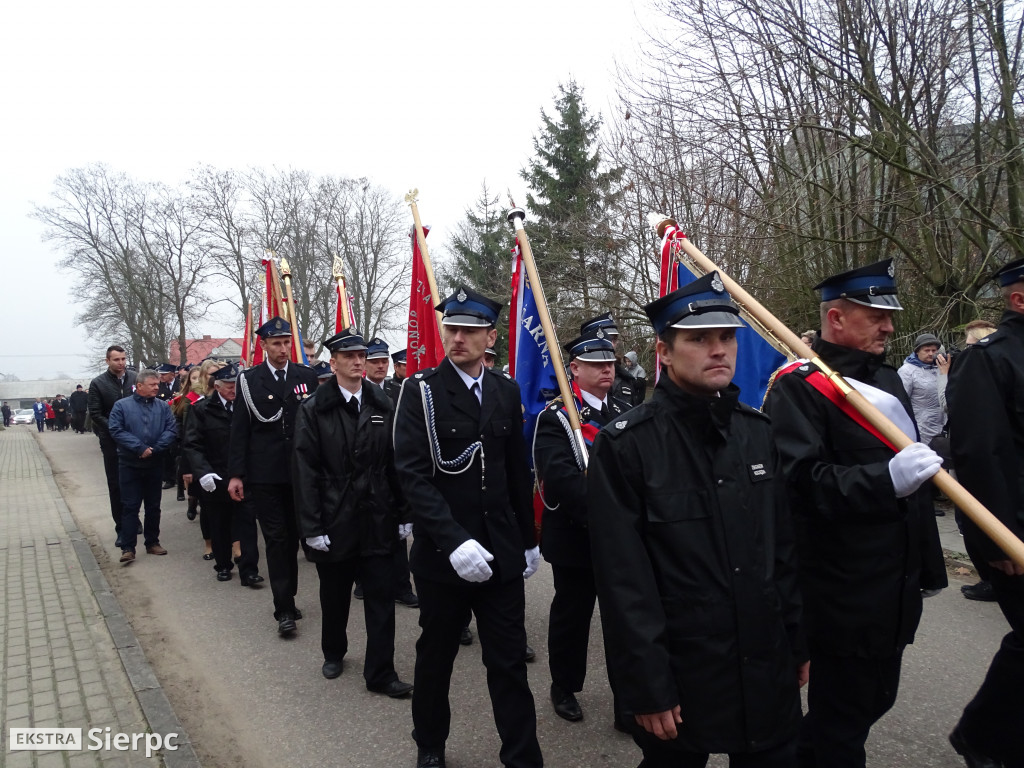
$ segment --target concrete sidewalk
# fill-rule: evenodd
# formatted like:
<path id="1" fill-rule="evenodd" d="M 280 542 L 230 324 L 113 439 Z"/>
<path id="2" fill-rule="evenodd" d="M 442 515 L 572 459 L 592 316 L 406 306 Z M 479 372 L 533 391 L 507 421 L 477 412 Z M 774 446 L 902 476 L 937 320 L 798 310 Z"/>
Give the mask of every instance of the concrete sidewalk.
<path id="1" fill-rule="evenodd" d="M 67 766 L 72 768 L 164 765 L 172 768 L 200 766 L 191 744 L 142 651 L 85 538 L 77 528 L 55 484 L 50 466 L 29 430 L 15 427 L 0 432 L 0 611 L 3 618 L 3 662 L 0 677 L 0 710 L 2 721 L 0 764 L 9 768 Z M 26 727 L 82 728 L 82 751 L 10 751 L 9 729 Z M 162 751 L 146 759 L 144 743 L 140 750 L 90 749 L 89 729 L 99 729 L 103 740 L 109 734 L 178 734 L 175 750 Z"/>

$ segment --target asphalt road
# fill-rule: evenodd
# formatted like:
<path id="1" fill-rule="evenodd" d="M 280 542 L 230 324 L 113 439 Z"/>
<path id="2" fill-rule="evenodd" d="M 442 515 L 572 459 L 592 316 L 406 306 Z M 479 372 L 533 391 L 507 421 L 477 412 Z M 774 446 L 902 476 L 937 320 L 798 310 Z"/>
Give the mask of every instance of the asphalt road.
<path id="1" fill-rule="evenodd" d="M 88 539 L 172 703 L 206 766 L 244 765 L 248 767 L 342 765 L 351 768 L 415 765 L 408 700 L 393 700 L 366 692 L 361 670 L 365 639 L 360 604 L 355 600 L 349 626 L 350 648 L 343 676 L 330 682 L 320 675 L 318 583 L 314 567 L 300 556 L 299 606 L 305 615 L 295 639 L 278 639 L 269 586 L 256 590 L 240 587 L 238 580 L 217 583 L 211 564 L 201 559 L 203 547 L 198 521 L 189 522 L 172 489 L 165 492 L 160 541 L 171 553 L 165 557 L 147 556 L 140 545 L 138 561 L 126 568 L 118 565 L 100 453 L 95 437 L 66 432 L 37 435 L 78 526 Z M 905 656 L 900 694 L 895 708 L 875 727 L 868 745 L 869 765 L 891 768 L 951 768 L 964 765 L 945 740 L 962 708 L 974 693 L 1007 626 L 995 604 L 964 600 L 954 580 L 950 589 L 926 601 L 923 624 Z M 527 582 L 527 631 L 539 658 L 528 668 L 538 710 L 539 736 L 547 766 L 636 766 L 641 758 L 631 739 L 611 729 L 611 697 L 603 667 L 603 651 L 597 619 L 593 630 L 587 686 L 579 698 L 587 717 L 574 725 L 556 718 L 549 703 L 546 646 L 547 611 L 553 591 L 550 568 L 545 566 Z M 498 747 L 478 644 L 460 650 L 451 690 L 453 724 L 447 751 L 450 768 L 498 766 Z M 418 611 L 397 606 L 396 665 L 401 679 L 412 680 Z M 711 766 L 726 766 L 725 758 L 712 758 Z"/>

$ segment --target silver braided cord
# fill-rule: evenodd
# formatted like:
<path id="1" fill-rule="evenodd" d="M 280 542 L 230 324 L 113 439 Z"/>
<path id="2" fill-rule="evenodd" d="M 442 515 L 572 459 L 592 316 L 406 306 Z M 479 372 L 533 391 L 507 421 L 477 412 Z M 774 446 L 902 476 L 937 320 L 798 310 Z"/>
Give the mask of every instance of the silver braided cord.
<path id="1" fill-rule="evenodd" d="M 238 377 L 241 383 L 241 389 L 244 400 L 250 412 L 262 423 L 272 423 L 280 420 L 283 415 L 283 404 L 276 415 L 270 418 L 263 417 L 253 403 L 246 376 L 243 374 Z"/>
<path id="2" fill-rule="evenodd" d="M 435 467 L 445 473 L 453 475 L 462 473 L 470 467 L 475 454 L 479 451 L 482 463 L 484 458 L 482 442 L 478 440 L 469 446 L 457 457 L 451 460 L 442 459 L 436 428 L 432 395 L 429 385 L 425 381 L 421 381 L 420 385 L 423 395 L 425 423 L 431 448 L 431 454 Z"/>

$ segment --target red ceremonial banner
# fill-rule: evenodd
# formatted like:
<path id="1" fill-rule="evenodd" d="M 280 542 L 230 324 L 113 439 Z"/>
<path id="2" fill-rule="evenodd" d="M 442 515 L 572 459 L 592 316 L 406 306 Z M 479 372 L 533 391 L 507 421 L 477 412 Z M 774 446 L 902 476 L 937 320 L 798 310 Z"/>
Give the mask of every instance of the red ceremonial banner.
<path id="1" fill-rule="evenodd" d="M 411 291 L 407 338 L 407 363 L 406 376 L 410 377 L 417 371 L 437 366 L 445 356 L 441 340 L 425 265 L 422 258 L 415 230 L 410 233 L 413 249 Z M 429 233 L 429 227 L 423 227 L 424 237 Z"/>

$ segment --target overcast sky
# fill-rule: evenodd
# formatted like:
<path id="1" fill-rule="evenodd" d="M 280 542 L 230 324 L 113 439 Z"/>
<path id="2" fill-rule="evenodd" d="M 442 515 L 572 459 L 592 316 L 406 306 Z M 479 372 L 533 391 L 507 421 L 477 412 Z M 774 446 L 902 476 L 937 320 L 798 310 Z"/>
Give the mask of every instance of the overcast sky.
<path id="1" fill-rule="evenodd" d="M 573 78 L 583 86 L 589 108 L 606 116 L 615 108 L 614 69 L 616 61 L 632 61 L 642 37 L 638 17 L 649 13 L 641 2 L 525 0 L 512 4 L 481 2 L 411 3 L 263 2 L 77 2 L 59 1 L 6 5 L 0 58 L 4 120 L 0 150 L 0 230 L 3 234 L 0 371 L 23 379 L 84 374 L 96 363 L 85 353 L 95 346 L 76 325 L 72 293 L 91 289 L 54 269 L 57 254 L 41 241 L 41 226 L 28 218 L 33 203 L 48 204 L 54 178 L 67 169 L 99 161 L 138 178 L 179 184 L 198 163 L 241 169 L 255 165 L 370 178 L 400 195 L 417 186 L 422 219 L 433 226 L 430 248 L 438 252 L 448 232 L 476 198 L 483 178 L 497 191 L 509 187 L 522 205 L 524 186 L 517 174 L 531 155 L 542 107 L 550 113 L 558 84 Z M 228 333 L 232 328 L 212 322 L 194 333 Z"/>

